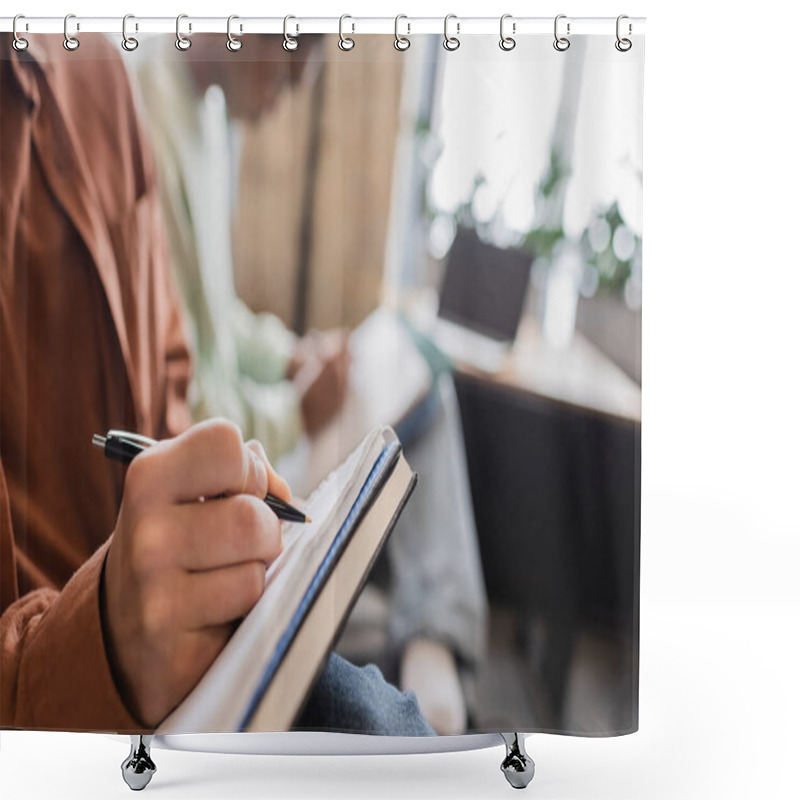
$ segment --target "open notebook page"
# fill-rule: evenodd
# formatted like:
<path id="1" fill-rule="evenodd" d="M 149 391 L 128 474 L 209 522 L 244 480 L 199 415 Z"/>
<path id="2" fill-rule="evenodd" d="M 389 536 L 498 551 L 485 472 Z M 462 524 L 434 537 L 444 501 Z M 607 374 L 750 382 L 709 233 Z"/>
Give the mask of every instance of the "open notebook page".
<path id="1" fill-rule="evenodd" d="M 235 731 L 244 708 L 256 690 L 264 668 L 302 599 L 308 586 L 345 520 L 373 466 L 386 444 L 386 429 L 378 428 L 368 435 L 348 459 L 328 476 L 307 501 L 304 509 L 312 521 L 307 524 L 282 522 L 284 550 L 266 572 L 264 593 L 256 605 L 242 622 L 224 649 L 188 697 L 160 726 L 158 733 L 189 733 Z"/>

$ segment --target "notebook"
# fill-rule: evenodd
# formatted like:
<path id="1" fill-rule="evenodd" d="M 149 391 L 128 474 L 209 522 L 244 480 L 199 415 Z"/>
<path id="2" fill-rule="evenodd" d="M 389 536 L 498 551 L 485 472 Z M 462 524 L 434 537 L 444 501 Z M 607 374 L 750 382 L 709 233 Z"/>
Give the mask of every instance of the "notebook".
<path id="1" fill-rule="evenodd" d="M 403 457 L 399 441 L 390 427 L 373 429 L 357 449 L 322 482 L 306 503 L 298 503 L 312 519 L 310 524 L 283 523 L 284 550 L 266 572 L 264 593 L 195 688 L 161 725 L 158 734 L 289 730 L 300 711 L 339 634 L 372 566 L 416 483 L 416 477 Z"/>

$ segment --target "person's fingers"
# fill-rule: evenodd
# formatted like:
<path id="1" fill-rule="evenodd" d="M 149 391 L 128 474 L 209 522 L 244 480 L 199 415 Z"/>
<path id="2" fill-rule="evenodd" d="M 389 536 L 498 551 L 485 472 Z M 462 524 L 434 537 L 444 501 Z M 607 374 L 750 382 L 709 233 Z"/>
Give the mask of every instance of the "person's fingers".
<path id="1" fill-rule="evenodd" d="M 352 353 L 350 349 L 350 336 L 349 332 L 345 332 L 345 340 L 344 349 L 346 354 L 346 358 L 348 367 L 352 361 Z"/>
<path id="2" fill-rule="evenodd" d="M 345 383 L 345 368 L 343 359 L 340 355 L 330 362 L 330 396 L 328 399 L 328 404 L 331 408 L 332 413 L 338 406 L 344 393 Z"/>
<path id="3" fill-rule="evenodd" d="M 182 591 L 176 594 L 174 611 L 182 629 L 195 630 L 208 627 L 215 627 L 241 618 L 251 610 L 263 593 L 266 569 L 262 562 L 247 562 L 215 570 L 187 574 L 181 579 Z"/>
<path id="4" fill-rule="evenodd" d="M 307 335 L 297 340 L 290 360 L 287 365 L 286 376 L 290 380 L 294 378 L 305 365 L 316 356 L 316 346 L 312 336 Z"/>
<path id="5" fill-rule="evenodd" d="M 253 439 L 248 441 L 246 444 L 262 462 L 266 468 L 268 480 L 267 483 L 267 492 L 287 502 L 291 502 L 292 493 L 290 487 L 283 477 L 276 472 L 270 463 L 262 444 L 257 440 Z"/>
<path id="6" fill-rule="evenodd" d="M 316 346 L 316 355 L 324 361 L 329 359 L 334 351 L 337 349 L 337 338 L 335 333 L 329 330 L 322 333 L 318 333 L 315 340 Z"/>
<path id="7" fill-rule="evenodd" d="M 349 363 L 350 363 L 348 350 L 344 349 L 341 353 L 339 358 L 336 363 L 337 369 L 337 395 L 341 401 L 345 394 L 348 383 Z"/>
<path id="8" fill-rule="evenodd" d="M 188 666 L 183 672 L 179 672 L 179 677 L 183 677 L 189 688 L 181 694 L 185 696 L 196 684 L 198 679 L 198 673 L 202 675 L 215 659 L 235 631 L 237 620 L 214 626 L 208 626 L 191 631 L 188 637 L 184 635 L 182 639 L 182 645 L 184 649 L 184 663 Z"/>
<path id="9" fill-rule="evenodd" d="M 317 329 L 312 329 L 303 337 L 310 343 L 312 350 L 314 356 L 318 356 L 324 347 L 326 336 Z"/>
<path id="10" fill-rule="evenodd" d="M 315 356 L 305 363 L 295 376 L 294 382 L 302 397 L 318 379 L 325 365 L 320 359 Z"/>
<path id="11" fill-rule="evenodd" d="M 165 510 L 166 517 L 163 524 L 164 536 L 169 536 L 170 560 L 186 571 L 210 570 L 250 561 L 260 561 L 268 565 L 279 555 L 283 548 L 280 523 L 275 514 L 264 501 L 251 495 L 242 494 L 198 503 L 184 503 Z"/>
<path id="12" fill-rule="evenodd" d="M 339 364 L 348 362 L 350 358 L 349 342 L 347 333 L 341 330 L 337 330 L 329 335 L 324 357 L 326 362 Z"/>
<path id="13" fill-rule="evenodd" d="M 155 500 L 165 502 L 190 502 L 202 497 L 213 497 L 224 494 L 250 493 L 264 498 L 267 490 L 268 477 L 264 462 L 249 448 L 245 447 L 238 427 L 228 421 L 216 419 L 197 424 L 173 439 L 160 442 L 139 455 L 130 465 L 126 479 L 126 492 L 146 498 L 151 503 Z"/>

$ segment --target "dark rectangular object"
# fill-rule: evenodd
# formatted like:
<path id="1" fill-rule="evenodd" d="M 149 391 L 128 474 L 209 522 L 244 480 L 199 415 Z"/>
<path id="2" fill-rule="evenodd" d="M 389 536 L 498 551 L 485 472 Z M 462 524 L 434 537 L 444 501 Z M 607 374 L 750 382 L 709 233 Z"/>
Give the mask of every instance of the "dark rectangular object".
<path id="1" fill-rule="evenodd" d="M 502 342 L 511 342 L 515 339 L 528 286 L 532 256 L 519 250 L 499 248 L 480 240 L 475 232 L 467 229 L 459 229 L 451 249 L 440 293 L 439 316 Z"/>

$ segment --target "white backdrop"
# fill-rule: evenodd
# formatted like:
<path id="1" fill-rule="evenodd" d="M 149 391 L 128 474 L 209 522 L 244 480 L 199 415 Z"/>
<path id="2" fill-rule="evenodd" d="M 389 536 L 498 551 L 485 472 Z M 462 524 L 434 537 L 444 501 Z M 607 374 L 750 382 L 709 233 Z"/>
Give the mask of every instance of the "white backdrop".
<path id="1" fill-rule="evenodd" d="M 538 798 L 796 798 L 799 789 L 796 768 L 800 690 L 798 659 L 800 528 L 796 506 L 800 440 L 797 345 L 800 341 L 799 169 L 795 44 L 800 25 L 800 6 L 770 1 L 749 7 L 732 3 L 650 2 L 570 1 L 569 6 L 511 0 L 502 9 L 487 0 L 403 0 L 402 5 L 348 0 L 347 7 L 305 0 L 282 6 L 239 0 L 235 8 L 206 0 L 180 5 L 172 0 L 83 0 L 79 7 L 50 0 L 3 11 L 40 15 L 135 13 L 139 15 L 294 15 L 382 14 L 490 16 L 506 12 L 520 15 L 647 16 L 645 83 L 642 564 L 640 733 L 619 739 L 593 741 L 537 735 L 528 741 L 538 772 L 527 793 Z M 498 770 L 502 749 L 468 753 L 404 757 L 288 758 L 155 753 L 159 771 L 147 792 L 158 798 L 508 797 L 511 791 Z M 4 798 L 100 797 L 129 796 L 118 771 L 127 747 L 101 736 L 5 732 L 0 735 L 0 787 Z"/>

